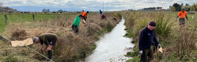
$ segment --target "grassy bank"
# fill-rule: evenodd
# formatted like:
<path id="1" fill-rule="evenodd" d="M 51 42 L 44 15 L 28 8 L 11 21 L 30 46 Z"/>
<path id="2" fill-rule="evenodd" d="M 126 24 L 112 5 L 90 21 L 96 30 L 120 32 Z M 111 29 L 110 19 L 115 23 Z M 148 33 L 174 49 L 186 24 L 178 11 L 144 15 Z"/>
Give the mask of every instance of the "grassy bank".
<path id="1" fill-rule="evenodd" d="M 7 30 L 5 28 L 6 26 L 5 19 L 4 15 L 7 15 L 7 20 L 8 24 L 11 23 L 15 23 L 28 22 L 26 21 L 31 22 L 33 21 L 33 14 L 34 16 L 34 20 L 37 21 L 43 21 L 51 19 L 59 19 L 65 17 L 74 17 L 82 13 L 0 13 L 0 26 L 1 24 L 0 29 L 4 31 Z M 97 13 L 91 13 L 88 15 L 92 15 Z M 0 33 L 2 32 L 1 30 Z"/>
<path id="2" fill-rule="evenodd" d="M 183 62 L 188 61 L 196 61 L 197 54 L 196 45 L 195 46 L 196 42 L 195 41 L 197 40 L 196 35 L 197 32 L 196 31 L 197 26 L 196 25 L 197 18 L 193 18 L 192 20 L 192 16 L 197 17 L 197 14 L 188 14 L 189 21 L 186 21 L 186 26 L 181 29 L 183 30 L 178 31 L 179 29 L 179 24 L 178 20 L 176 23 L 176 17 L 178 13 L 179 12 L 125 12 L 124 15 L 123 15 L 126 21 L 125 23 L 127 31 L 127 37 L 132 37 L 133 39 L 131 42 L 135 44 L 134 51 L 135 52 L 130 52 L 125 56 L 134 57 L 126 62 L 139 62 L 140 60 L 139 50 L 138 45 L 138 40 L 141 29 L 142 29 L 147 26 L 149 22 L 153 20 L 156 21 L 157 25 L 155 29 L 155 32 L 164 51 L 163 53 L 155 53 L 153 62 L 168 62 L 168 61 L 172 62 L 183 61 Z"/>
<path id="3" fill-rule="evenodd" d="M 72 23 L 76 16 L 79 15 L 79 14 L 67 16 L 59 15 L 61 16 L 57 19 L 48 19 L 39 21 L 31 22 L 19 22 L 17 23 L 13 22 L 8 25 L 5 32 L 1 33 L 2 36 L 4 36 L 7 38 L 12 40 L 14 40 L 9 37 L 6 37 L 8 35 L 4 34 L 7 33 L 12 37 L 17 39 L 18 40 L 22 40 L 28 38 L 32 38 L 43 33 L 53 33 L 57 34 L 59 38 L 54 47 L 53 52 L 53 60 L 57 62 L 63 62 L 61 61 L 70 62 L 79 61 L 84 59 L 87 56 L 92 53 L 92 51 L 96 48 L 95 41 L 99 40 L 99 36 L 103 34 L 104 33 L 111 31 L 114 26 L 120 21 L 121 17 L 118 17 L 118 21 L 114 21 L 111 16 L 113 14 L 121 16 L 119 13 L 106 13 L 107 20 L 100 20 L 100 15 L 96 13 L 91 13 L 93 14 L 88 15 L 88 19 L 87 24 L 83 24 L 81 21 L 79 28 L 79 34 L 76 34 L 69 30 L 70 28 L 71 30 Z M 21 61 L 28 62 L 42 62 L 46 61 L 46 59 L 38 54 L 24 47 L 11 47 L 10 42 L 6 43 L 5 43 L 1 41 L 0 43 L 1 47 L 1 50 L 7 55 L 10 60 L 17 62 L 23 62 Z M 39 51 L 39 44 L 34 44 L 29 46 L 30 47 L 37 51 Z M 0 56 L 0 61 L 4 62 L 7 61 L 4 56 Z M 47 52 L 46 52 L 43 54 L 47 56 Z"/>

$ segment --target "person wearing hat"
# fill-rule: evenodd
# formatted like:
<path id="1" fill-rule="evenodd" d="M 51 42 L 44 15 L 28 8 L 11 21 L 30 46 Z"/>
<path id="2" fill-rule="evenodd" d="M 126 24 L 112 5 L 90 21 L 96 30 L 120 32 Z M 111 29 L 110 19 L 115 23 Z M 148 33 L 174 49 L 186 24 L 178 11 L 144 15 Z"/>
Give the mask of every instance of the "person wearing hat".
<path id="1" fill-rule="evenodd" d="M 185 16 L 188 22 L 188 20 L 187 13 L 184 9 L 183 7 L 182 9 L 178 14 L 176 20 L 177 22 L 177 18 L 180 17 L 179 20 L 180 29 L 179 30 L 181 30 L 181 28 L 185 26 Z"/>
<path id="2" fill-rule="evenodd" d="M 52 48 L 55 44 L 58 39 L 58 36 L 56 34 L 50 33 L 46 33 L 42 34 L 38 36 L 33 38 L 33 42 L 37 44 L 40 43 L 41 44 L 40 49 L 42 54 L 47 48 L 48 52 L 48 58 L 51 59 L 52 59 L 52 51 L 51 50 Z M 47 45 L 46 46 L 45 48 L 42 48 L 43 44 Z"/>
<path id="3" fill-rule="evenodd" d="M 151 48 L 151 45 L 153 45 L 153 43 L 157 45 L 158 45 L 159 49 L 161 45 L 159 43 L 156 37 L 156 35 L 154 31 L 155 25 L 156 27 L 156 22 L 155 21 L 151 21 L 148 26 L 142 29 L 139 37 L 139 44 L 138 42 L 139 46 L 139 53 L 141 56 L 141 60 L 139 61 L 144 62 L 151 62 L 149 61 L 153 60 L 154 56 L 153 58 L 153 52 Z"/>

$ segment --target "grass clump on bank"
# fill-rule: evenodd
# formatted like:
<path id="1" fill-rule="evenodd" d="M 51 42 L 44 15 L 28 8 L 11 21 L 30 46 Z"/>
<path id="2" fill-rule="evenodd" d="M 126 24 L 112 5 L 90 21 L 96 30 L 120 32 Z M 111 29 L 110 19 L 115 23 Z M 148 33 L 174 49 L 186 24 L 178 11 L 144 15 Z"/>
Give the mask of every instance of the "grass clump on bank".
<path id="1" fill-rule="evenodd" d="M 196 27 L 197 20 L 196 18 L 192 19 L 192 16 L 197 17 L 197 14 L 193 15 L 188 13 L 189 21 L 186 21 L 186 26 L 181 29 L 183 30 L 178 31 L 179 27 L 179 22 L 176 22 L 176 17 L 178 13 L 176 12 L 137 12 L 133 11 L 135 12 L 125 12 L 123 16 L 124 16 L 126 21 L 125 23 L 128 34 L 129 33 L 128 37 L 132 37 L 133 38 L 132 43 L 135 43 L 134 52 L 132 52 L 125 56 L 133 57 L 133 59 L 128 60 L 128 62 L 132 61 L 133 62 L 138 62 L 140 61 L 140 57 L 138 45 L 138 40 L 141 29 L 142 29 L 147 26 L 150 21 L 156 21 L 157 25 L 155 29 L 155 32 L 164 51 L 161 55 L 161 53 L 155 53 L 154 56 L 154 60 L 152 60 L 156 62 L 160 61 L 162 62 L 173 61 L 191 61 L 195 60 L 195 57 L 197 57 L 197 53 L 193 51 L 196 51 L 196 47 L 195 42 L 197 39 L 195 38 L 196 36 L 195 34 L 197 33 L 196 31 L 197 25 Z"/>
<path id="2" fill-rule="evenodd" d="M 73 16 L 68 16 L 66 17 L 62 16 L 58 19 L 48 19 L 41 21 L 32 22 L 14 23 L 10 23 L 8 26 L 7 30 L 3 33 L 0 35 L 7 35 L 4 33 L 9 33 L 11 36 L 13 33 L 13 37 L 17 38 L 17 40 L 21 40 L 27 38 L 32 38 L 43 33 L 53 33 L 57 34 L 59 38 L 54 47 L 53 52 L 53 60 L 57 62 L 61 62 L 63 61 L 68 62 L 79 61 L 83 61 L 85 57 L 92 53 L 92 51 L 96 48 L 95 41 L 98 40 L 99 40 L 99 36 L 103 34 L 112 30 L 115 25 L 119 22 L 121 18 L 118 18 L 118 21 L 114 21 L 110 15 L 115 13 L 107 13 L 106 15 L 108 19 L 106 20 L 100 20 L 100 15 L 90 13 L 90 15 L 88 15 L 87 24 L 83 24 L 81 20 L 81 22 L 79 28 L 79 34 L 76 35 L 73 31 L 67 30 L 70 29 L 71 29 L 72 23 L 76 16 L 78 16 L 79 15 Z M 5 46 L 1 48 L 7 48 L 3 51 L 7 50 L 11 52 L 10 53 L 16 52 L 17 57 L 15 58 L 19 61 L 29 61 L 36 62 L 40 61 L 42 62 L 46 61 L 46 59 L 38 54 L 37 54 L 34 52 L 23 47 L 18 47 L 14 48 L 9 45 L 5 43 L 1 43 L 0 45 Z M 38 44 L 33 44 L 35 45 L 31 45 L 28 47 L 32 48 L 37 51 L 40 51 L 38 46 L 40 45 Z M 17 35 L 17 33 L 21 33 L 23 32 L 27 34 L 25 35 Z M 47 52 L 45 52 L 44 55 L 47 56 Z M 12 55 L 10 54 L 6 55 L 8 56 Z M 21 36 L 24 37 L 26 38 L 21 38 Z M 2 57 L 0 57 L 0 58 L 4 58 Z M 13 59 L 11 58 L 10 58 L 11 60 Z M 11 37 L 6 37 L 9 38 Z M 21 58 L 24 57 L 26 58 Z M 27 59 L 29 60 L 24 60 Z"/>

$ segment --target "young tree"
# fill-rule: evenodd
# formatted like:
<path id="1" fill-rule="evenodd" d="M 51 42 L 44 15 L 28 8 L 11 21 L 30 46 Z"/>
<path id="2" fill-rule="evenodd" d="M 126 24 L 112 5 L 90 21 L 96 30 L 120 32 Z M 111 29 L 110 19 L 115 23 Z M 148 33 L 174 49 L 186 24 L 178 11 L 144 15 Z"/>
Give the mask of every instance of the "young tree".
<path id="1" fill-rule="evenodd" d="M 180 11 L 181 9 L 181 5 L 177 3 L 174 3 L 173 6 L 175 7 L 176 11 Z"/>
<path id="2" fill-rule="evenodd" d="M 189 6 L 188 7 L 190 6 L 187 2 L 185 6 Z"/>
<path id="3" fill-rule="evenodd" d="M 183 2 L 180 6 L 182 7 L 183 6 Z"/>
<path id="4" fill-rule="evenodd" d="M 193 11 L 197 11 L 197 4 L 193 4 L 191 7 L 192 12 Z"/>
<path id="5" fill-rule="evenodd" d="M 190 11 L 190 7 L 188 6 L 184 6 L 180 7 L 183 8 L 187 11 Z"/>
<path id="6" fill-rule="evenodd" d="M 176 9 L 173 5 L 170 9 L 172 11 L 176 11 Z"/>

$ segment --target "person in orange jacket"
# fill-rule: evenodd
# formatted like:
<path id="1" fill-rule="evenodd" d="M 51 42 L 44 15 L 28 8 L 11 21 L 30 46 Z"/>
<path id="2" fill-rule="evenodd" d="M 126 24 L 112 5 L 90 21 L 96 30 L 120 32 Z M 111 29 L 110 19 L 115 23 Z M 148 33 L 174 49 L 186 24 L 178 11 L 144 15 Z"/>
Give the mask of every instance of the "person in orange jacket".
<path id="1" fill-rule="evenodd" d="M 115 16 L 114 15 L 113 18 L 116 22 L 117 20 Z"/>
<path id="2" fill-rule="evenodd" d="M 81 15 L 85 14 L 84 13 L 84 10 L 82 10 Z"/>
<path id="3" fill-rule="evenodd" d="M 177 22 L 177 18 L 180 17 L 179 20 L 180 29 L 179 30 L 181 30 L 181 28 L 185 26 L 185 17 L 187 20 L 188 21 L 187 13 L 184 9 L 183 7 L 182 9 L 178 14 L 176 20 Z"/>
<path id="4" fill-rule="evenodd" d="M 88 10 L 87 12 L 83 12 L 83 14 L 82 15 L 84 20 L 86 21 L 88 13 L 90 12 Z"/>

